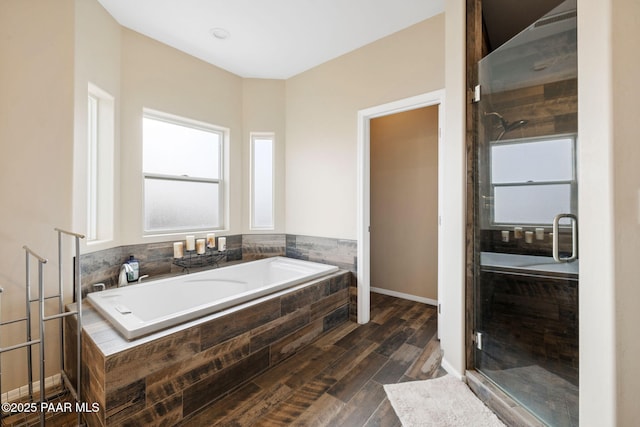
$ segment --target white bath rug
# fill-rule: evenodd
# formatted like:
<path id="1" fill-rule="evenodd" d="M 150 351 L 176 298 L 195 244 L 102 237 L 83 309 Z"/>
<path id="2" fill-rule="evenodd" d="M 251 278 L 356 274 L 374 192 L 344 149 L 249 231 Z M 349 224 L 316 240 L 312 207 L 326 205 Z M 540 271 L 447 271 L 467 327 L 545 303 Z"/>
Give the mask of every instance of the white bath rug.
<path id="1" fill-rule="evenodd" d="M 383 385 L 386 393 L 403 427 L 431 426 L 438 427 L 504 427 L 504 425 L 493 412 L 486 407 L 473 393 L 466 384 L 452 376 L 448 375 L 439 378 L 423 381 L 415 381 L 396 384 Z"/>

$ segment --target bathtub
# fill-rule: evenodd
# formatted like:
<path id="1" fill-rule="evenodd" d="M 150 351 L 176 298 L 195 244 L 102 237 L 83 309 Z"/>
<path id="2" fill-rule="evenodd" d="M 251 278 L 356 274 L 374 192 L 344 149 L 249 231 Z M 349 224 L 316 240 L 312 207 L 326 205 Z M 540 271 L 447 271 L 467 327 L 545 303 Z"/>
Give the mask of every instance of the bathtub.
<path id="1" fill-rule="evenodd" d="M 126 338 L 130 340 L 204 316 L 335 272 L 339 267 L 282 257 L 274 257 L 206 271 L 184 275 L 98 292 L 90 293 L 87 297 L 93 307 L 108 320 Z"/>

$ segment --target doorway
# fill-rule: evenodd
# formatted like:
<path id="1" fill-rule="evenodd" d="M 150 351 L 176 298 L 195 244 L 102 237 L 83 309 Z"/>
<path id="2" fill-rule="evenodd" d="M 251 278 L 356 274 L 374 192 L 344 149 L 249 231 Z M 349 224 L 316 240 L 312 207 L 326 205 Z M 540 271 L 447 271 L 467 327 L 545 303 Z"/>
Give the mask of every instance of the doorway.
<path id="1" fill-rule="evenodd" d="M 358 112 L 358 208 L 357 240 L 358 244 L 357 293 L 357 322 L 363 324 L 370 320 L 371 262 L 370 252 L 371 244 L 370 228 L 371 224 L 371 148 L 370 140 L 371 120 L 376 118 L 430 106 L 438 106 L 438 190 L 437 195 L 438 217 L 438 224 L 440 224 L 440 212 L 441 200 L 443 192 L 441 187 L 442 183 L 442 146 L 444 138 L 443 132 L 445 95 L 444 90 L 439 90 L 365 109 Z M 442 273 L 442 258 L 438 256 L 438 276 Z M 442 238 L 438 235 L 437 252 L 441 254 Z M 438 278 L 438 288 L 442 285 L 439 276 Z"/>
<path id="2" fill-rule="evenodd" d="M 437 260 L 438 208 L 437 204 L 438 184 L 438 106 L 434 105 L 375 118 L 370 121 L 371 170 L 371 231 L 371 290 L 378 293 L 425 303 L 437 306 Z"/>

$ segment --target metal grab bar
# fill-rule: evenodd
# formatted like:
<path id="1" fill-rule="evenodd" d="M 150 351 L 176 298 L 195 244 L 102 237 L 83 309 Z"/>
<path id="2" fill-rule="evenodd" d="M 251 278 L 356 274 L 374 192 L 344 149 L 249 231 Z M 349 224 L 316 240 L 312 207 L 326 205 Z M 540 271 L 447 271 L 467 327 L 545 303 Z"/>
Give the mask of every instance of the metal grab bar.
<path id="1" fill-rule="evenodd" d="M 574 261 L 578 259 L 578 223 L 577 216 L 573 214 L 562 213 L 555 216 L 553 220 L 553 257 L 556 262 L 566 263 Z M 571 220 L 572 232 L 572 252 L 570 257 L 559 257 L 559 223 L 562 218 L 567 218 Z"/>

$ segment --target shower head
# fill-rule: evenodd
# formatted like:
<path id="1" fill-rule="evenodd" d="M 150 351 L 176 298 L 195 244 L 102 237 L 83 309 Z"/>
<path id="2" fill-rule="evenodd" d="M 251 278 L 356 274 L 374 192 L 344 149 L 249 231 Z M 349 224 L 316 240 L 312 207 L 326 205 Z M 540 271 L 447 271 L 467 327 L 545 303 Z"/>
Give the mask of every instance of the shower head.
<path id="1" fill-rule="evenodd" d="M 527 124 L 529 122 L 526 120 L 517 120 L 517 121 L 510 123 L 509 122 L 505 128 L 505 131 L 508 132 L 516 129 Z"/>
<path id="2" fill-rule="evenodd" d="M 484 115 L 487 116 L 494 116 L 498 118 L 499 122 L 499 126 L 502 130 L 497 139 L 498 141 L 506 133 L 514 130 L 526 125 L 528 122 L 528 120 L 517 120 L 513 122 L 509 122 L 500 114 L 496 112 L 488 112 L 490 113 L 485 112 Z"/>

